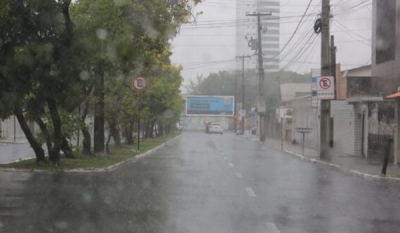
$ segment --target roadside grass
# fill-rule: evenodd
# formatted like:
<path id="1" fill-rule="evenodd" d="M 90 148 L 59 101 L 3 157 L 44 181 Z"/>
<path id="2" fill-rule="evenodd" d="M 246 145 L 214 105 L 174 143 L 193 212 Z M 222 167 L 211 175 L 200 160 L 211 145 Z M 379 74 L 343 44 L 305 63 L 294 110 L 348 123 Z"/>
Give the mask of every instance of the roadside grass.
<path id="1" fill-rule="evenodd" d="M 114 145 L 110 145 L 110 154 L 106 154 L 93 156 L 88 156 L 82 155 L 80 151 L 75 151 L 76 158 L 66 158 L 63 156 L 61 156 L 60 162 L 57 167 L 50 161 L 43 162 L 38 164 L 35 159 L 24 160 L 8 164 L 4 164 L 0 165 L 1 168 L 13 168 L 18 169 L 39 170 L 58 171 L 68 169 L 74 169 L 81 168 L 85 169 L 104 168 L 118 163 L 134 157 L 138 155 L 146 152 L 180 135 L 180 133 L 171 133 L 167 138 L 163 137 L 151 138 L 146 139 L 140 142 L 140 151 L 137 151 L 137 144 L 132 145 L 122 144 L 118 149 Z"/>

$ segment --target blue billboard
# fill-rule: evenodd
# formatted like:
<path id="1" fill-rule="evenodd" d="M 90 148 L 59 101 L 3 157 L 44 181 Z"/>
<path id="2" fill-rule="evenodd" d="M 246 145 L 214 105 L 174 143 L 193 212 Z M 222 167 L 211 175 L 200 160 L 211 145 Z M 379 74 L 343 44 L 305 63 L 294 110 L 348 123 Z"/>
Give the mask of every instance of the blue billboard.
<path id="1" fill-rule="evenodd" d="M 186 102 L 186 116 L 198 116 L 200 115 L 205 116 L 234 116 L 234 96 L 188 96 Z"/>

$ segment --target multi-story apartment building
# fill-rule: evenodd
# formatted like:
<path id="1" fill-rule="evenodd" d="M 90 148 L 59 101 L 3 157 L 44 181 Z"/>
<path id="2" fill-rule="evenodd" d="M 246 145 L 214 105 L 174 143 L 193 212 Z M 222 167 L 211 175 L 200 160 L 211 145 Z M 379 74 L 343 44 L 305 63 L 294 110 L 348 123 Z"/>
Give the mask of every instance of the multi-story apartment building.
<path id="1" fill-rule="evenodd" d="M 386 114 L 378 110 L 379 123 L 381 121 L 392 126 L 388 130 L 394 137 L 394 163 L 397 164 L 400 159 L 400 73 L 400 4 L 400 0 L 374 0 L 372 6 L 373 6 L 372 23 L 372 62 L 371 66 L 372 77 L 371 94 L 379 95 L 383 97 L 388 97 L 395 100 L 393 114 Z"/>
<path id="2" fill-rule="evenodd" d="M 236 52 L 237 56 L 246 55 L 254 55 L 255 51 L 250 48 L 247 42 L 251 39 L 257 39 L 257 17 L 246 16 L 246 13 L 272 13 L 272 16 L 265 16 L 261 17 L 262 35 L 263 61 L 265 72 L 273 72 L 279 70 L 279 62 L 280 24 L 279 20 L 280 12 L 280 0 L 251 0 L 241 1 L 237 0 L 236 15 L 237 22 L 236 31 Z M 245 63 L 246 68 L 257 68 L 257 56 L 253 56 L 251 59 L 247 59 Z M 238 61 L 238 68 L 241 67 L 241 62 Z"/>
<path id="3" fill-rule="evenodd" d="M 400 0 L 374 0 L 373 5 L 373 18 L 372 41 L 372 76 L 375 77 L 374 82 L 374 87 L 378 89 L 380 93 L 385 94 L 396 92 L 398 87 L 400 87 L 400 23 Z"/>

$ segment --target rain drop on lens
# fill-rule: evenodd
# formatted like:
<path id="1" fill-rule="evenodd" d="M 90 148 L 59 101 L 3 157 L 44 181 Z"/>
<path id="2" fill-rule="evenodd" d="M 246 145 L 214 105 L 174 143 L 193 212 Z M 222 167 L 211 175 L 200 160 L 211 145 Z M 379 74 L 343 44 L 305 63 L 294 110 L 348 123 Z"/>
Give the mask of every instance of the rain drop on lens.
<path id="1" fill-rule="evenodd" d="M 66 229 L 68 227 L 68 223 L 65 221 L 58 221 L 54 223 L 57 228 L 60 229 Z"/>
<path id="2" fill-rule="evenodd" d="M 87 204 L 91 203 L 92 201 L 92 195 L 89 193 L 84 193 L 83 196 L 83 201 Z"/>
<path id="3" fill-rule="evenodd" d="M 85 81 L 89 79 L 90 77 L 90 73 L 88 71 L 84 70 L 80 72 L 80 79 L 83 81 Z"/>
<path id="4" fill-rule="evenodd" d="M 96 30 L 96 34 L 98 38 L 102 40 L 106 40 L 108 35 L 108 34 L 107 30 L 100 28 Z"/>

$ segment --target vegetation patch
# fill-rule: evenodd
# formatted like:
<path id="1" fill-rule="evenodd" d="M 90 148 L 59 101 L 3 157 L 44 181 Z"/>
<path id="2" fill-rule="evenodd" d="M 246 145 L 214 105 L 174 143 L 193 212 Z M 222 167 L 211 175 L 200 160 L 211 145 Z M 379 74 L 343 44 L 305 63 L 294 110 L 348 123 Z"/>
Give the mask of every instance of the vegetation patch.
<path id="1" fill-rule="evenodd" d="M 13 163 L 0 165 L 0 167 L 5 168 L 25 169 L 32 170 L 62 171 L 68 169 L 76 169 L 78 168 L 85 169 L 104 168 L 118 163 L 134 157 L 137 155 L 144 153 L 178 136 L 180 133 L 172 133 L 168 138 L 164 137 L 159 137 L 146 139 L 140 143 L 140 151 L 137 151 L 137 145 L 127 145 L 125 144 L 117 148 L 112 145 L 112 153 L 108 154 L 93 156 L 88 156 L 82 155 L 78 150 L 75 154 L 77 155 L 76 158 L 66 158 L 65 156 L 61 156 L 60 163 L 56 165 L 50 161 L 48 161 L 37 163 L 35 159 L 25 160 Z"/>

